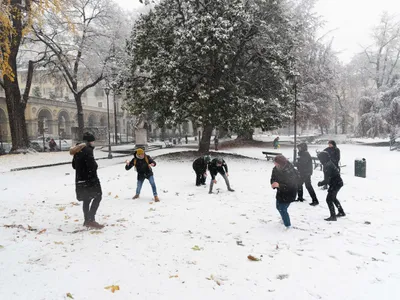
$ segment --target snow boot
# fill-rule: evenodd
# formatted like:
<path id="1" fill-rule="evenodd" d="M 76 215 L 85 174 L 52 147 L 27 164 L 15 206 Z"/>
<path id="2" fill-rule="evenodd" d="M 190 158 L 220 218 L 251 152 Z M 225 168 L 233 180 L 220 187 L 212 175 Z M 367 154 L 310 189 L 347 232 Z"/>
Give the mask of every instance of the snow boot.
<path id="1" fill-rule="evenodd" d="M 336 216 L 337 217 L 343 217 L 347 215 L 343 212 L 345 211 L 339 211 L 338 215 L 337 213 Z"/>
<path id="2" fill-rule="evenodd" d="M 104 228 L 104 225 L 102 225 L 98 223 L 95 221 L 87 221 L 85 226 L 91 228 L 97 229 L 101 229 Z"/>
<path id="3" fill-rule="evenodd" d="M 154 196 L 154 201 L 156 202 L 160 202 L 160 200 L 158 196 Z"/>
<path id="4" fill-rule="evenodd" d="M 139 194 L 137 194 L 131 199 L 138 199 L 139 198 Z"/>
<path id="5" fill-rule="evenodd" d="M 304 202 L 304 199 L 303 198 L 299 198 L 295 201 L 298 202 Z"/>
<path id="6" fill-rule="evenodd" d="M 330 216 L 330 217 L 323 220 L 327 221 L 337 221 L 337 220 L 336 216 Z"/>
<path id="7" fill-rule="evenodd" d="M 228 191 L 232 192 L 236 191 L 234 189 L 230 188 L 228 188 Z"/>
<path id="8" fill-rule="evenodd" d="M 312 206 L 316 206 L 319 205 L 319 202 L 314 202 L 314 201 L 308 205 Z"/>

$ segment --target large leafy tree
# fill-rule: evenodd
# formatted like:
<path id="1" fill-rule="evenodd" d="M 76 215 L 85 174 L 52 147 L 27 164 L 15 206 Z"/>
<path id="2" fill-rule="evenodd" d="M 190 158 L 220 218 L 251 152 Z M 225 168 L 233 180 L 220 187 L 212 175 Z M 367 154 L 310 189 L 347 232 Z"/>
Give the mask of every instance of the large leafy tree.
<path id="1" fill-rule="evenodd" d="M 130 57 L 130 73 L 126 81 L 127 107 L 136 115 L 152 112 L 160 127 L 166 124 L 179 124 L 188 119 L 200 123 L 204 129 L 199 151 L 208 151 L 212 129 L 216 126 L 221 126 L 243 134 L 250 131 L 255 127 L 266 129 L 278 128 L 290 113 L 291 92 L 287 87 L 287 76 L 291 71 L 293 49 L 296 45 L 296 33 L 291 20 L 290 9 L 280 1 L 259 1 L 223 0 L 219 1 L 199 0 L 164 0 L 148 13 L 144 15 L 137 21 L 128 44 L 128 53 Z"/>

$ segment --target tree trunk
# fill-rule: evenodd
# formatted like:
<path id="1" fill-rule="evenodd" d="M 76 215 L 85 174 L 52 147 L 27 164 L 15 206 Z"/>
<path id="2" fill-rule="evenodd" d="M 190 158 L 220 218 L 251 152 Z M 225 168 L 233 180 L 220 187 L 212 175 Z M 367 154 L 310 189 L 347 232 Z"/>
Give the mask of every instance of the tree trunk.
<path id="1" fill-rule="evenodd" d="M 203 134 L 202 135 L 199 146 L 199 152 L 202 153 L 208 153 L 210 148 L 211 137 L 213 128 L 214 127 L 210 124 L 204 126 Z"/>
<path id="2" fill-rule="evenodd" d="M 323 127 L 324 126 L 320 125 L 321 135 L 325 134 L 324 133 Z"/>
<path id="3" fill-rule="evenodd" d="M 237 140 L 247 141 L 251 141 L 253 140 L 253 136 L 254 130 L 252 129 L 248 129 L 250 130 L 246 130 L 240 131 L 238 133 Z"/>
<path id="4" fill-rule="evenodd" d="M 82 102 L 80 94 L 75 94 L 74 96 L 77 108 L 78 124 L 78 130 L 77 135 L 78 133 L 78 140 L 82 140 L 83 139 L 84 123 L 84 118 Z"/>
<path id="5" fill-rule="evenodd" d="M 6 99 L 7 108 L 9 119 L 9 124 L 11 133 L 12 141 L 12 147 L 10 152 L 18 152 L 19 149 L 27 149 L 29 146 L 29 142 L 25 117 L 25 112 L 26 104 L 22 100 L 16 73 L 14 73 L 15 77 L 14 81 L 11 81 L 8 77 L 4 77 L 4 83 Z"/>

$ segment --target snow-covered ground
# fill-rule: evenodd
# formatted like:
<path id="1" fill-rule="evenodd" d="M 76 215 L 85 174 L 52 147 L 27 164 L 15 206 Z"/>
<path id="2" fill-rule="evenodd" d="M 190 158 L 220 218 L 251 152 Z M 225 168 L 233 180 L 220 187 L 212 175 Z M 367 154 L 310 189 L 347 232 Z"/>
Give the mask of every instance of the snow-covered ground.
<path id="1" fill-rule="evenodd" d="M 75 299 L 290 299 L 358 300 L 396 299 L 400 293 L 400 242 L 399 225 L 400 198 L 397 187 L 399 176 L 400 153 L 381 148 L 351 145 L 339 145 L 342 153 L 344 187 L 338 197 L 348 215 L 337 222 L 327 223 L 322 219 L 328 216 L 325 191 L 316 189 L 321 205 L 313 208 L 306 203 L 294 203 L 288 208 L 294 228 L 288 231 L 284 230 L 275 207 L 275 191 L 270 188 L 269 180 L 273 164 L 265 160 L 259 148 L 230 149 L 230 152 L 259 159 L 234 158 L 225 154 L 234 193 L 228 193 L 222 179 L 218 176 L 217 193 L 209 196 L 207 187 L 195 187 L 191 161 L 184 157 L 176 159 L 160 156 L 154 169 L 161 202 L 153 203 L 149 183 L 145 183 L 140 200 L 132 200 L 136 185 L 136 172 L 124 170 L 124 157 L 98 161 L 103 190 L 103 199 L 96 219 L 107 226 L 101 231 L 72 232 L 82 228 L 82 215 L 80 203 L 75 200 L 74 173 L 69 165 L 17 172 L 1 173 L 0 189 L 0 299 L 68 299 L 67 292 Z M 354 160 L 364 156 L 367 160 L 367 178 L 354 178 Z M 321 171 L 315 171 L 313 179 L 314 184 L 323 177 Z M 155 156 L 180 149 L 159 149 Z M 281 147 L 280 152 L 290 156 L 293 149 Z M 113 285 L 120 287 L 114 294 L 107 287 Z M 249 261 L 248 254 L 262 260 Z M 310 146 L 311 153 L 323 146 Z"/>

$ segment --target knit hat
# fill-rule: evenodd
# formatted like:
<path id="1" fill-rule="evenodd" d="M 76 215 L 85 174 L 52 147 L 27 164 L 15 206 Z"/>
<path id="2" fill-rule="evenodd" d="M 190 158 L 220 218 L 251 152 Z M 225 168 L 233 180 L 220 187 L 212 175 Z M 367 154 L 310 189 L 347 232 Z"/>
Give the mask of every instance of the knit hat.
<path id="1" fill-rule="evenodd" d="M 143 155 L 144 154 L 144 150 L 140 148 L 139 147 L 136 151 L 136 154 L 139 155 Z"/>
<path id="2" fill-rule="evenodd" d="M 288 162 L 288 160 L 282 155 L 277 155 L 274 160 L 274 162 L 276 162 L 279 166 L 284 167 Z"/>
<path id="3" fill-rule="evenodd" d="M 83 140 L 88 142 L 92 142 L 96 140 L 95 139 L 94 135 L 89 132 L 87 132 L 83 134 Z"/>
<path id="4" fill-rule="evenodd" d="M 205 155 L 204 157 L 204 161 L 207 163 L 209 163 L 211 160 L 211 156 L 209 155 Z"/>
<path id="5" fill-rule="evenodd" d="M 308 147 L 306 143 L 301 143 L 297 145 L 297 147 L 299 150 L 300 151 L 307 151 L 308 149 Z"/>
<path id="6" fill-rule="evenodd" d="M 334 148 L 338 147 L 337 146 L 336 142 L 334 140 L 330 140 L 329 142 L 328 140 L 328 146 L 329 144 L 333 145 Z"/>

